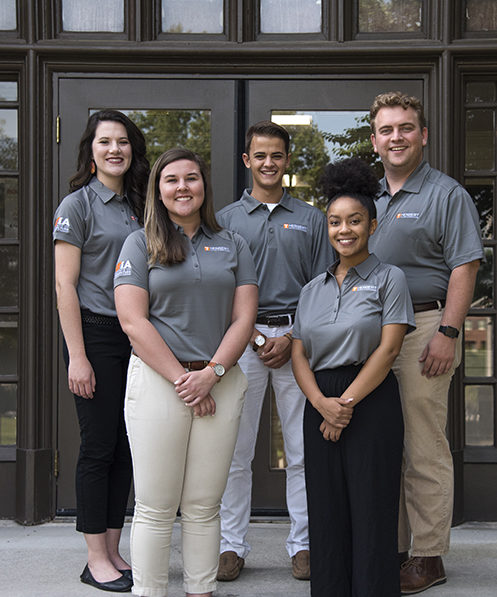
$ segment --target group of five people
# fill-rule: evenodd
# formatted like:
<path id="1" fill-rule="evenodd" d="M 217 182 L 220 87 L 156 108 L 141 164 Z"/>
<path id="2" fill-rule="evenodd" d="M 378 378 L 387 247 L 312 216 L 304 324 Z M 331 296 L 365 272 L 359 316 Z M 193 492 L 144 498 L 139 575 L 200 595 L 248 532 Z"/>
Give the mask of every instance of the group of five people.
<path id="1" fill-rule="evenodd" d="M 183 148 L 170 149 L 159 157 L 149 175 L 143 135 L 124 114 L 111 110 L 93 113 L 81 140 L 77 173 L 71 181 L 71 191 L 56 210 L 54 230 L 57 297 L 70 389 L 74 393 L 82 440 L 77 467 L 77 529 L 85 534 L 89 558 L 80 580 L 97 588 L 149 597 L 166 596 L 172 527 L 180 510 L 185 594 L 210 597 L 218 581 L 236 580 L 251 548 L 247 541 L 254 453 L 264 396 L 269 383 L 274 391 L 284 441 L 290 531 L 286 544 L 295 579 L 310 579 L 312 597 L 389 597 L 417 593 L 446 580 L 441 557 L 448 550 L 452 507 L 452 460 L 445 432 L 449 384 L 461 352 L 460 330 L 469 307 L 482 251 L 477 212 L 470 197 L 458 183 L 422 161 L 428 134 L 420 101 L 399 92 L 378 95 L 371 109 L 372 142 L 383 163 L 386 175 L 379 183 L 367 164 L 354 158 L 328 165 L 322 179 L 327 214 L 289 195 L 281 184 L 291 156 L 287 130 L 267 120 L 249 128 L 243 162 L 252 174 L 252 188 L 215 215 L 208 170 L 201 157 Z M 136 505 L 131 532 L 131 567 L 118 552 L 131 478 L 132 461 Z"/>

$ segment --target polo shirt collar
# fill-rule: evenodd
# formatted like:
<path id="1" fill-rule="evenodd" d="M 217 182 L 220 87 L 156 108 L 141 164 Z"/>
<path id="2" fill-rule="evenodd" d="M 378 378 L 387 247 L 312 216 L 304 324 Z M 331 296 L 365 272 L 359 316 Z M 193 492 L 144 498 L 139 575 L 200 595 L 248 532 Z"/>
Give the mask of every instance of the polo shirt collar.
<path id="1" fill-rule="evenodd" d="M 373 253 L 371 253 L 366 260 L 356 266 L 352 267 L 356 272 L 362 279 L 366 280 L 380 262 L 377 256 Z M 323 282 L 325 282 L 332 276 L 334 271 L 336 267 L 339 262 L 339 258 L 327 268 L 325 276 Z"/>
<path id="2" fill-rule="evenodd" d="M 422 186 L 430 170 L 429 164 L 423 160 L 417 168 L 413 171 L 400 190 L 403 191 L 416 194 L 420 192 Z M 380 180 L 380 185 L 381 189 L 378 198 L 386 193 L 390 194 L 388 189 L 386 176 Z"/>
<path id="3" fill-rule="evenodd" d="M 193 238 L 197 237 L 199 233 L 199 231 L 209 238 L 212 238 L 214 235 L 213 231 L 202 221 L 199 227 Z M 174 222 L 172 222 L 176 230 L 182 233 L 184 233 L 184 231 L 183 227 Z"/>
<path id="4" fill-rule="evenodd" d="M 97 195 L 102 201 L 105 204 L 115 197 L 116 199 L 121 200 L 121 197 L 111 190 L 98 180 L 99 179 L 95 176 L 89 181 L 88 185 Z"/>
<path id="5" fill-rule="evenodd" d="M 241 200 L 247 212 L 250 213 L 254 212 L 258 208 L 264 205 L 264 203 L 260 202 L 250 194 L 253 189 L 245 189 L 242 195 Z M 293 213 L 293 209 L 291 205 L 291 197 L 285 188 L 283 190 L 283 194 L 280 200 L 277 205 L 279 205 L 289 211 Z"/>

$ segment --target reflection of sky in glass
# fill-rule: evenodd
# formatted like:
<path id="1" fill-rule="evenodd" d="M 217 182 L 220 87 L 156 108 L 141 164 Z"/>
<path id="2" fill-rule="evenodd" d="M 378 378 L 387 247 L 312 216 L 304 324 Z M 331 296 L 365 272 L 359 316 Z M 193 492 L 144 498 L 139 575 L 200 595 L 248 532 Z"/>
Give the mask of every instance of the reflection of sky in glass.
<path id="1" fill-rule="evenodd" d="M 17 109 L 0 109 L 0 134 L 11 138 L 17 140 Z"/>
<path id="2" fill-rule="evenodd" d="M 357 120 L 368 114 L 368 111 L 307 111 L 291 111 L 297 115 L 307 115 L 311 117 L 313 123 L 318 127 L 321 132 L 336 134 L 342 134 L 346 129 L 359 127 Z M 330 157 L 330 161 L 341 158 L 334 151 L 339 146 L 325 139 L 325 143 Z M 277 115 L 280 111 L 274 110 L 271 114 Z M 287 114 L 290 112 L 286 111 L 283 113 Z"/>
<path id="3" fill-rule="evenodd" d="M 0 81 L 0 100 L 5 101 L 17 101 L 17 83 L 12 81 Z"/>

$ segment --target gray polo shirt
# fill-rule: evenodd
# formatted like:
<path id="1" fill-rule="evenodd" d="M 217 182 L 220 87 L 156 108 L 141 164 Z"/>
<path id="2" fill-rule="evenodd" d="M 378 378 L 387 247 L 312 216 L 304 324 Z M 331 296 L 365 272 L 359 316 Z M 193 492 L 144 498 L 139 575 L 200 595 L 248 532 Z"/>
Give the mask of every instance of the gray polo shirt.
<path id="1" fill-rule="evenodd" d="M 77 291 L 81 307 L 103 315 L 116 316 L 113 289 L 113 280 L 115 264 L 123 243 L 129 233 L 142 227 L 127 200 L 117 195 L 94 177 L 87 185 L 65 197 L 56 210 L 54 217 L 53 239 L 67 242 L 81 249 L 81 265 Z"/>
<path id="2" fill-rule="evenodd" d="M 186 261 L 173 265 L 149 264 L 145 233 L 143 229 L 130 235 L 122 247 L 115 273 L 115 287 L 124 284 L 130 284 L 145 289 L 149 294 L 149 319 L 179 361 L 210 360 L 214 354 L 231 322 L 233 299 L 236 287 L 248 284 L 258 284 L 252 257 L 244 239 L 237 234 L 225 230 L 215 233 L 202 224 L 192 240 L 184 235 L 187 246 Z"/>
<path id="3" fill-rule="evenodd" d="M 439 171 L 432 168 L 426 162 L 422 162 L 405 183 L 401 190 L 392 197 L 388 191 L 386 179 L 381 180 L 382 189 L 377 200 L 378 219 L 379 225 L 369 242 L 370 249 L 384 262 L 395 264 L 404 271 L 414 304 L 422 303 L 445 299 L 451 270 L 461 265 L 484 257 L 477 211 L 470 196 L 458 182 Z"/>
<path id="4" fill-rule="evenodd" d="M 325 270 L 334 259 L 334 253 L 328 239 L 326 217 L 318 209 L 290 196 L 285 190 L 281 199 L 271 213 L 265 205 L 250 195 L 251 189 L 246 189 L 240 199 L 219 211 L 216 217 L 223 227 L 237 232 L 245 238 L 253 255 L 259 282 L 259 314 L 274 311 L 292 311 L 296 309 L 301 288 L 314 277 Z"/>
<path id="5" fill-rule="evenodd" d="M 411 300 L 404 274 L 400 269 L 389 264 L 381 263 L 375 255 L 371 254 L 363 263 L 349 269 L 340 288 L 333 273 L 338 261 L 329 267 L 327 271 L 314 279 L 303 288 L 300 297 L 293 332 L 294 337 L 302 340 L 312 371 L 335 368 L 342 366 L 363 364 L 380 344 L 382 327 L 389 324 L 408 324 L 410 330 L 415 329 L 415 323 Z"/>

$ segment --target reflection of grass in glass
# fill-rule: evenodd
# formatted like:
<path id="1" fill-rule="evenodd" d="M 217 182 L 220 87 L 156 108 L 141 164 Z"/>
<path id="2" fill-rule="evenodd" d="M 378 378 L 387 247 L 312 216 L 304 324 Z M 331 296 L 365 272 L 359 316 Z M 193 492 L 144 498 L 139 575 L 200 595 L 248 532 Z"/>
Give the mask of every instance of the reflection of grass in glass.
<path id="1" fill-rule="evenodd" d="M 12 417 L 0 416 L 0 445 L 16 445 L 16 418 Z"/>
<path id="2" fill-rule="evenodd" d="M 271 444 L 270 465 L 271 469 L 283 469 L 287 466 L 284 448 L 282 432 L 280 420 L 278 416 L 274 394 L 271 390 Z"/>

